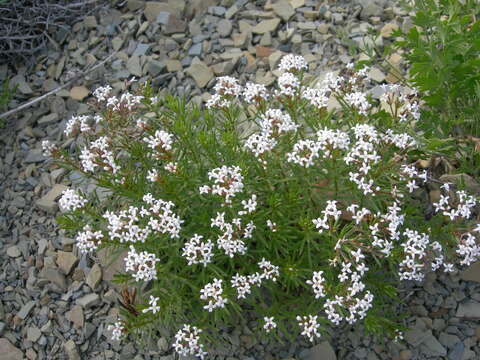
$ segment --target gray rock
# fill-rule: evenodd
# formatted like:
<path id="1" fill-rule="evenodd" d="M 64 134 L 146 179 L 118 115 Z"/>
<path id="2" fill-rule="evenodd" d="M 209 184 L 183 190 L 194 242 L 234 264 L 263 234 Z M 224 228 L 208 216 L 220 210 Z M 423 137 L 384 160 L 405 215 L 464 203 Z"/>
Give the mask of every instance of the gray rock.
<path id="1" fill-rule="evenodd" d="M 219 21 L 217 25 L 217 31 L 221 37 L 227 37 L 231 34 L 232 30 L 232 22 L 229 20 L 223 19 Z"/>
<path id="2" fill-rule="evenodd" d="M 150 75 L 154 77 L 160 74 L 164 71 L 166 67 L 165 63 L 160 61 L 151 59 L 151 60 L 148 61 L 147 69 L 149 74 Z"/>
<path id="3" fill-rule="evenodd" d="M 325 341 L 324 341 L 310 349 L 310 352 L 307 358 L 309 360 L 336 360 L 337 358 L 335 353 L 329 342 Z"/>
<path id="4" fill-rule="evenodd" d="M 50 124 L 55 123 L 59 120 L 59 117 L 57 113 L 52 113 L 45 116 L 44 116 L 38 120 L 38 124 L 41 125 L 46 125 Z"/>
<path id="5" fill-rule="evenodd" d="M 259 23 L 252 28 L 252 32 L 256 34 L 263 34 L 269 32 L 274 32 L 277 28 L 280 23 L 281 20 L 277 18 L 273 18 L 275 19 L 264 20 Z"/>
<path id="6" fill-rule="evenodd" d="M 185 32 L 187 27 L 187 23 L 178 17 L 176 16 L 170 15 L 164 29 L 164 33 L 167 35 L 171 35 L 177 33 L 183 33 Z"/>
<path id="7" fill-rule="evenodd" d="M 286 0 L 282 0 L 275 2 L 272 7 L 274 11 L 279 17 L 285 21 L 288 21 L 295 13 L 295 11 L 290 3 Z"/>
<path id="8" fill-rule="evenodd" d="M 73 340 L 68 340 L 64 345 L 65 353 L 66 353 L 69 360 L 81 360 L 79 352 L 75 343 Z"/>
<path id="9" fill-rule="evenodd" d="M 36 326 L 32 326 L 27 328 L 27 339 L 32 342 L 36 342 L 40 337 L 42 334 L 40 330 Z"/>
<path id="10" fill-rule="evenodd" d="M 8 248 L 7 249 L 7 254 L 9 257 L 16 258 L 21 256 L 21 252 L 17 245 L 15 245 Z"/>
<path id="11" fill-rule="evenodd" d="M 0 338 L 0 349 L 1 359 L 4 360 L 23 360 L 24 358 L 22 351 L 17 348 L 13 345 L 11 343 L 8 339 L 4 338 Z"/>
<path id="12" fill-rule="evenodd" d="M 203 51 L 203 44 L 201 43 L 196 43 L 191 46 L 188 52 L 188 55 L 193 56 L 201 56 Z"/>
<path id="13" fill-rule="evenodd" d="M 90 293 L 76 300 L 76 303 L 86 309 L 87 309 L 96 305 L 100 303 L 100 297 L 95 293 Z"/>
<path id="14" fill-rule="evenodd" d="M 40 163 L 45 161 L 46 159 L 43 155 L 41 150 L 34 149 L 34 150 L 29 151 L 25 159 L 25 163 L 29 164 L 30 163 Z"/>
<path id="15" fill-rule="evenodd" d="M 56 200 L 60 197 L 64 190 L 68 189 L 68 187 L 64 185 L 59 184 L 55 184 L 53 188 L 45 195 L 41 198 L 42 199 L 37 200 L 36 205 L 41 209 L 50 213 L 54 213 L 58 208 L 58 204 L 57 206 Z"/>
<path id="16" fill-rule="evenodd" d="M 186 73 L 194 79 L 196 83 L 199 88 L 204 88 L 213 77 L 213 73 L 209 67 L 205 63 L 201 61 L 196 61 L 194 64 L 192 61 L 192 65 L 188 68 L 187 67 Z"/>
<path id="17" fill-rule="evenodd" d="M 65 276 L 57 269 L 48 267 L 44 267 L 41 273 L 41 277 L 53 283 L 59 287 L 63 290 L 66 290 L 67 286 L 67 282 Z"/>
<path id="18" fill-rule="evenodd" d="M 150 45 L 149 44 L 139 43 L 135 49 L 135 50 L 132 55 L 135 56 L 142 56 L 146 54 L 150 47 Z"/>
<path id="19" fill-rule="evenodd" d="M 88 286 L 89 285 L 92 290 L 96 289 L 100 283 L 102 279 L 102 271 L 101 267 L 97 264 L 94 264 L 92 268 L 88 274 L 86 278 L 86 282 Z"/>
<path id="20" fill-rule="evenodd" d="M 454 347 L 448 354 L 448 360 L 462 360 L 465 350 L 465 346 L 462 342 L 458 342 Z"/>
<path id="21" fill-rule="evenodd" d="M 378 6 L 373 0 L 368 0 L 370 1 L 365 1 L 362 9 L 360 13 L 360 18 L 363 20 L 368 20 L 370 17 L 375 16 L 381 16 L 383 11 L 382 7 Z"/>
<path id="22" fill-rule="evenodd" d="M 18 313 L 16 314 L 20 319 L 24 320 L 28 317 L 30 313 L 33 309 L 35 307 L 36 303 L 36 302 L 32 300 L 23 305 L 22 307 Z"/>
<path id="23" fill-rule="evenodd" d="M 81 329 L 84 325 L 84 314 L 82 306 L 76 305 L 69 312 L 65 313 L 65 318 L 73 323 L 75 327 Z"/>
<path id="24" fill-rule="evenodd" d="M 130 73 L 131 74 L 140 77 L 142 76 L 142 68 L 140 64 L 140 60 L 139 56 L 133 55 L 135 56 L 130 57 L 127 62 L 126 65 L 127 69 Z"/>
<path id="25" fill-rule="evenodd" d="M 65 275 L 69 275 L 73 269 L 78 263 L 79 259 L 71 252 L 58 251 L 57 256 L 56 262 L 58 266 L 62 271 Z"/>
<path id="26" fill-rule="evenodd" d="M 422 351 L 425 355 L 433 357 L 436 356 L 445 356 L 447 355 L 447 351 L 442 345 L 433 335 L 430 330 L 428 335 L 424 340 L 422 343 L 421 347 Z"/>
<path id="27" fill-rule="evenodd" d="M 464 303 L 460 303 L 457 309 L 456 316 L 460 318 L 480 318 L 480 303 L 472 300 L 471 300 Z"/>

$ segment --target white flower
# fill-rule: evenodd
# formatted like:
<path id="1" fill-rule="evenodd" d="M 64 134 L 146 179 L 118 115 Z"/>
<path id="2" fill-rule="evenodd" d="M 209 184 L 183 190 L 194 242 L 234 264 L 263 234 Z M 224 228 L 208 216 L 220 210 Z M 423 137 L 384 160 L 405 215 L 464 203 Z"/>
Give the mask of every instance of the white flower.
<path id="1" fill-rule="evenodd" d="M 281 75 L 280 76 L 277 81 L 278 82 L 279 92 L 278 90 L 278 95 L 283 95 L 291 97 L 296 95 L 297 92 L 300 86 L 300 83 L 298 79 L 294 74 L 289 72 L 286 72 Z"/>
<path id="2" fill-rule="evenodd" d="M 113 90 L 111 86 L 107 85 L 106 86 L 100 87 L 97 88 L 93 93 L 93 94 L 99 102 L 100 101 L 106 101 L 112 90 Z"/>
<path id="3" fill-rule="evenodd" d="M 303 98 L 309 101 L 311 105 L 315 107 L 320 109 L 325 108 L 327 107 L 329 99 L 329 96 L 327 96 L 329 89 L 322 88 L 320 89 L 310 88 L 307 88 L 303 89 L 301 94 L 302 98 Z"/>
<path id="4" fill-rule="evenodd" d="M 149 304 L 150 306 L 142 310 L 143 313 L 151 312 L 154 314 L 160 311 L 160 306 L 157 305 L 157 303 L 159 299 L 158 297 L 150 296 Z"/>
<path id="5" fill-rule="evenodd" d="M 175 341 L 173 345 L 176 352 L 180 355 L 185 357 L 190 356 L 196 356 L 200 358 L 200 359 L 204 359 L 207 354 L 203 349 L 204 345 L 200 343 L 200 334 L 202 330 L 194 326 L 184 324 L 182 329 L 179 330 L 175 335 Z"/>
<path id="6" fill-rule="evenodd" d="M 62 196 L 59 200 L 59 204 L 60 208 L 64 211 L 72 211 L 83 208 L 88 201 L 79 194 L 74 190 L 70 189 L 67 189 L 63 191 Z"/>
<path id="7" fill-rule="evenodd" d="M 116 322 L 112 325 L 108 325 L 107 330 L 112 332 L 111 337 L 112 340 L 116 341 L 120 340 L 122 336 L 124 331 L 124 327 L 122 323 L 123 322 L 117 321 L 119 322 Z"/>
<path id="8" fill-rule="evenodd" d="M 269 98 L 269 94 L 266 89 L 265 85 L 257 84 L 250 82 L 248 82 L 245 87 L 243 92 L 243 96 L 248 104 L 257 103 L 261 100 L 266 100 Z"/>
<path id="9" fill-rule="evenodd" d="M 301 140 L 294 144 L 293 151 L 287 154 L 287 161 L 295 163 L 299 165 L 307 168 L 313 165 L 315 159 L 319 157 L 319 151 L 320 147 L 318 143 L 308 139 L 306 140 Z"/>
<path id="10" fill-rule="evenodd" d="M 326 296 L 324 287 L 325 279 L 322 275 L 324 271 L 320 271 L 316 272 L 313 272 L 313 276 L 312 280 L 307 280 L 306 283 L 312 286 L 315 296 L 316 299 Z"/>
<path id="11" fill-rule="evenodd" d="M 217 94 L 224 96 L 231 96 L 236 97 L 240 96 L 240 95 L 242 91 L 242 87 L 238 84 L 238 80 L 232 77 L 228 76 L 225 76 L 217 78 L 216 86 L 215 84 L 214 89 L 215 90 Z"/>
<path id="12" fill-rule="evenodd" d="M 242 200 L 242 204 L 244 209 L 243 211 L 239 211 L 238 215 L 241 216 L 251 213 L 255 211 L 257 206 L 257 200 L 256 202 L 257 196 L 254 194 L 252 194 L 251 198 L 246 200 Z"/>
<path id="13" fill-rule="evenodd" d="M 151 149 L 161 152 L 166 152 L 171 151 L 173 142 L 173 135 L 161 130 L 156 130 L 154 135 L 146 137 L 143 139 Z"/>
<path id="14" fill-rule="evenodd" d="M 238 273 L 232 277 L 231 282 L 232 287 L 237 290 L 237 297 L 238 299 L 245 298 L 251 291 L 251 286 L 252 284 L 246 276 L 240 275 Z"/>
<path id="15" fill-rule="evenodd" d="M 125 258 L 126 270 L 133 272 L 133 276 L 136 281 L 148 281 L 152 280 L 157 279 L 156 263 L 160 261 L 155 255 L 156 254 L 149 253 L 145 251 L 138 253 L 132 244 L 130 250 Z"/>
<path id="16" fill-rule="evenodd" d="M 148 170 L 147 175 L 146 177 L 148 181 L 154 182 L 158 181 L 159 177 L 158 175 L 158 171 L 155 169 L 150 169 L 152 170 Z"/>
<path id="17" fill-rule="evenodd" d="M 76 237 L 76 244 L 81 253 L 88 253 L 96 250 L 101 243 L 103 236 L 102 232 L 100 231 L 93 232 L 90 226 L 86 225 L 83 229 L 83 231 L 78 233 Z"/>
<path id="18" fill-rule="evenodd" d="M 166 164 L 165 163 L 164 169 L 169 172 L 172 173 L 176 173 L 178 169 L 178 163 L 174 162 L 170 162 Z"/>
<path id="19" fill-rule="evenodd" d="M 300 126 L 293 122 L 289 114 L 283 112 L 279 109 L 268 109 L 265 113 L 261 118 L 260 122 L 260 126 L 263 134 L 267 135 L 274 136 L 274 137 L 289 131 L 295 131 Z"/>
<path id="20" fill-rule="evenodd" d="M 222 296 L 223 292 L 222 284 L 223 280 L 220 280 L 216 278 L 212 282 L 205 285 L 200 291 L 201 294 L 200 299 L 209 302 L 203 308 L 211 312 L 216 308 L 224 308 L 226 303 L 228 302 L 228 299 Z"/>
<path id="21" fill-rule="evenodd" d="M 268 333 L 272 330 L 276 328 L 277 326 L 276 322 L 274 321 L 274 317 L 264 317 L 264 322 L 263 329 Z"/>
<path id="22" fill-rule="evenodd" d="M 265 258 L 262 258 L 262 259 L 258 264 L 261 270 L 263 270 L 263 274 L 262 272 L 261 277 L 263 279 L 271 280 L 275 282 L 277 279 L 279 275 L 279 267 L 274 265 L 272 265 L 270 261 L 265 260 Z"/>
<path id="23" fill-rule="evenodd" d="M 302 328 L 302 332 L 301 334 L 305 336 L 312 342 L 314 341 L 315 337 L 317 337 L 317 338 L 321 336 L 319 332 L 318 331 L 320 327 L 320 326 L 317 320 L 319 316 L 309 315 L 307 316 L 297 316 L 296 318 L 299 323 L 300 327 Z"/>
<path id="24" fill-rule="evenodd" d="M 48 140 L 44 140 L 43 142 L 42 140 L 42 145 L 43 155 L 46 157 L 50 157 L 57 148 L 55 144 Z"/>
<path id="25" fill-rule="evenodd" d="M 276 230 L 276 223 L 275 223 L 268 219 L 266 222 L 267 226 L 269 227 L 272 232 L 276 232 L 277 228 Z"/>
<path id="26" fill-rule="evenodd" d="M 281 60 L 278 67 L 279 70 L 288 72 L 306 70 L 307 68 L 307 64 L 305 58 L 302 56 L 298 56 L 291 54 L 286 54 Z"/>
<path id="27" fill-rule="evenodd" d="M 243 190 L 243 177 L 241 174 L 241 169 L 237 166 L 222 166 L 222 167 L 211 170 L 208 174 L 209 179 L 214 181 L 214 185 L 210 187 L 205 187 L 207 186 L 200 187 L 200 192 L 205 194 L 207 190 L 213 194 L 221 196 L 225 198 L 225 204 L 231 204 L 231 200 L 235 195 Z"/>
<path id="28" fill-rule="evenodd" d="M 188 262 L 188 265 L 199 264 L 203 264 L 205 268 L 205 266 L 211 262 L 212 255 L 213 244 L 210 240 L 203 242 L 201 241 L 203 236 L 197 234 L 193 234 L 195 235 L 184 245 L 183 250 L 182 256 L 186 258 Z"/>
<path id="29" fill-rule="evenodd" d="M 254 157 L 260 158 L 264 153 L 272 150 L 277 144 L 276 140 L 272 138 L 269 134 L 252 134 L 246 141 L 244 147 L 249 150 L 256 156 Z"/>

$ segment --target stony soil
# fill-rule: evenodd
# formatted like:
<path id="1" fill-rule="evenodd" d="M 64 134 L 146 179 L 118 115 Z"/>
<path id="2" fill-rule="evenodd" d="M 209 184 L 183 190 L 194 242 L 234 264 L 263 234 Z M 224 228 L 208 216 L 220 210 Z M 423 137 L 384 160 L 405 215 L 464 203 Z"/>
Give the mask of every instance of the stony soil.
<path id="1" fill-rule="evenodd" d="M 228 75 L 269 85 L 276 81 L 275 67 L 282 54 L 293 52 L 307 57 L 311 73 L 318 75 L 364 57 L 350 52 L 351 44 L 369 42 L 365 35 L 368 28 L 373 27 L 382 33 L 375 43 L 381 47 L 390 42 L 392 29 L 412 26 L 409 17 L 393 1 L 381 0 L 325 1 L 300 0 L 258 1 L 236 0 L 173 0 L 163 3 L 128 0 L 72 25 L 70 32 L 59 32 L 54 39 L 58 46 L 39 56 L 35 69 L 0 67 L 0 79 L 13 75 L 13 83 L 18 85 L 18 93 L 11 107 L 56 88 L 77 73 L 117 51 L 112 61 L 79 81 L 18 115 L 0 134 L 0 358 L 5 360 L 30 359 L 174 359 L 168 336 L 150 340 L 144 345 L 109 341 L 106 325 L 117 318 L 117 290 L 110 281 L 121 261 L 108 268 L 104 253 L 90 258 L 78 253 L 72 239 L 66 237 L 55 225 L 56 200 L 61 192 L 75 180 L 75 175 L 67 175 L 41 155 L 41 140 L 49 139 L 68 147 L 73 144 L 62 137 L 63 129 L 70 115 L 92 111 L 86 103 L 96 86 L 109 83 L 119 92 L 125 89 L 125 80 L 134 76 L 141 81 L 151 78 L 162 91 L 187 96 L 198 104 L 207 100 L 216 76 Z M 248 321 L 236 328 L 224 332 L 225 343 L 210 358 L 231 360 L 296 359 L 324 360 L 343 359 L 445 359 L 456 360 L 479 359 L 480 319 L 480 263 L 465 271 L 449 275 L 431 273 L 424 284 L 402 284 L 403 303 L 397 311 L 411 314 L 404 322 L 411 329 L 405 333 L 405 344 L 375 341 L 365 336 L 361 328 L 335 328 L 330 337 L 313 347 L 303 339 L 287 344 L 265 343 L 252 336 Z M 370 73 L 374 95 L 379 84 L 395 80 L 393 75 L 374 67 Z M 395 54 L 388 60 L 403 71 L 401 54 Z M 478 193 L 478 184 L 474 183 L 473 190 Z"/>

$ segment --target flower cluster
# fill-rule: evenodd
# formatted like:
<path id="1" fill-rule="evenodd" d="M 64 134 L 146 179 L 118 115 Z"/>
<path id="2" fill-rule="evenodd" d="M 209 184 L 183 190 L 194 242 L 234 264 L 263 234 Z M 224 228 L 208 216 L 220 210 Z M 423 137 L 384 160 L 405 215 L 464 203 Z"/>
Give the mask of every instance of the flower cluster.
<path id="1" fill-rule="evenodd" d="M 228 301 L 229 300 L 221 295 L 223 295 L 222 280 L 215 278 L 212 282 L 205 285 L 200 291 L 201 294 L 200 299 L 209 302 L 203 308 L 211 312 L 216 308 L 223 308 Z"/>
<path id="2" fill-rule="evenodd" d="M 447 194 L 440 194 L 440 198 L 438 202 L 434 203 L 433 204 L 436 212 L 442 212 L 443 215 L 447 217 L 452 221 L 458 218 L 467 219 L 471 217 L 473 208 L 477 205 L 476 199 L 472 196 L 467 194 L 465 191 L 461 190 L 456 191 L 455 195 L 456 199 L 451 199 L 449 194 L 450 190 L 450 186 L 447 182 L 440 187 Z M 450 205 L 450 202 L 455 203 L 455 206 Z"/>
<path id="3" fill-rule="evenodd" d="M 141 252 L 137 252 L 134 246 L 130 245 L 130 250 L 125 258 L 126 271 L 130 271 L 133 273 L 132 275 L 136 281 L 147 281 L 157 279 L 157 274 L 156 265 L 160 260 L 153 254 L 145 251 Z"/>
<path id="4" fill-rule="evenodd" d="M 204 345 L 200 343 L 200 335 L 202 330 L 194 326 L 189 325 L 185 324 L 175 335 L 175 341 L 173 345 L 174 348 L 177 353 L 182 356 L 195 356 L 204 359 L 207 354 L 204 350 Z"/>
<path id="5" fill-rule="evenodd" d="M 173 135 L 161 130 L 156 130 L 153 136 L 144 137 L 144 141 L 147 143 L 148 147 L 155 151 L 155 157 L 161 158 L 163 154 L 170 152 L 172 148 L 173 140 Z"/>
<path id="6" fill-rule="evenodd" d="M 50 141 L 49 140 L 46 140 L 42 141 L 42 147 L 43 155 L 46 157 L 51 157 L 57 149 L 56 145 Z"/>
<path id="7" fill-rule="evenodd" d="M 74 135 L 79 131 L 83 133 L 92 131 L 92 127 L 89 124 L 90 116 L 86 115 L 82 115 L 78 116 L 73 116 L 66 124 L 65 131 L 64 129 L 64 134 L 67 136 L 72 136 Z"/>
<path id="8" fill-rule="evenodd" d="M 120 170 L 115 161 L 114 155 L 110 148 L 109 140 L 106 136 L 102 136 L 90 144 L 89 148 L 85 147 L 81 150 L 80 159 L 83 170 L 89 172 L 94 173 L 96 168 L 99 167 L 114 174 L 115 174 Z"/>
<path id="9" fill-rule="evenodd" d="M 83 253 L 88 253 L 97 250 L 98 246 L 101 245 L 101 240 L 103 239 L 103 235 L 101 231 L 92 231 L 91 225 L 85 225 L 83 230 L 78 233 L 76 237 L 76 244 L 78 249 Z"/>
<path id="10" fill-rule="evenodd" d="M 225 254 L 232 258 L 237 254 L 245 254 L 247 248 L 243 239 L 250 239 L 255 226 L 252 221 L 243 226 L 242 226 L 240 218 L 234 218 L 231 223 L 227 222 L 225 219 L 225 212 L 217 212 L 217 216 L 211 219 L 211 227 L 216 227 L 222 232 L 217 239 L 217 247 L 225 252 Z"/>
<path id="11" fill-rule="evenodd" d="M 272 264 L 268 261 L 263 258 L 258 264 L 262 272 L 256 272 L 247 276 L 238 274 L 234 275 L 231 280 L 232 287 L 237 290 L 237 298 L 239 299 L 246 298 L 246 295 L 251 294 L 251 286 L 256 286 L 261 287 L 263 280 L 271 280 L 275 283 L 278 278 L 279 274 L 279 267 Z"/>
<path id="12" fill-rule="evenodd" d="M 238 193 L 243 191 L 243 177 L 241 174 L 241 169 L 237 166 L 223 166 L 209 171 L 208 176 L 209 180 L 214 180 L 214 185 L 210 186 L 206 185 L 199 188 L 201 194 L 211 193 L 223 197 L 225 201 L 225 204 L 231 204 L 233 197 Z"/>
<path id="13" fill-rule="evenodd" d="M 206 241 L 201 241 L 203 236 L 195 234 L 189 241 L 185 243 L 182 254 L 187 260 L 189 265 L 198 264 L 202 264 L 205 268 L 212 260 L 213 255 L 212 250 L 214 245 L 210 240 Z"/>
<path id="14" fill-rule="evenodd" d="M 64 211 L 72 211 L 83 208 L 86 204 L 89 201 L 83 197 L 75 190 L 71 189 L 68 189 L 64 190 L 60 199 L 59 200 L 59 204 L 60 208 Z"/>
<path id="15" fill-rule="evenodd" d="M 316 315 L 309 315 L 307 316 L 297 316 L 297 320 L 299 324 L 302 329 L 301 335 L 305 336 L 312 342 L 314 342 L 315 338 L 317 338 L 321 336 L 319 332 L 320 325 L 318 322 L 318 316 Z"/>

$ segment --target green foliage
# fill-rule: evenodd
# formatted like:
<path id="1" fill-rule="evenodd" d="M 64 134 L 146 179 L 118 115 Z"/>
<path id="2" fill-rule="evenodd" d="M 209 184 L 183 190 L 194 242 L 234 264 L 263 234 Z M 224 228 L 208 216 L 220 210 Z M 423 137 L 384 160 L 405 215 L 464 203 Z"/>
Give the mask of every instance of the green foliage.
<path id="1" fill-rule="evenodd" d="M 427 141 L 415 132 L 417 97 L 396 87 L 384 100 L 386 106 L 381 110 L 378 103 L 362 95 L 365 70 L 346 69 L 341 77 L 329 76 L 320 85 L 318 92 L 300 82 L 304 75 L 298 71 L 286 72 L 279 82 L 279 89 L 248 98 L 234 79 L 219 79 L 218 92 L 209 103 L 211 109 L 205 110 L 174 97 L 155 98 L 148 84 L 140 88 L 141 98 L 127 93 L 121 97 L 98 96 L 101 115 L 96 125 L 85 123 L 85 118 L 71 119 L 71 134 L 82 130 L 80 157 L 52 147 L 48 149 L 61 165 L 79 172 L 110 193 L 106 197 L 84 194 L 89 203 L 73 207 L 57 220 L 82 245 L 87 237 L 94 247 L 130 251 L 127 260 L 150 256 L 145 263 L 129 267 L 117 280 L 129 288 L 137 288 L 140 303 L 122 311 L 122 323 L 116 327 L 138 335 L 146 328 L 152 330 L 162 327 L 177 330 L 185 323 L 204 328 L 203 339 L 212 344 L 217 342 L 216 329 L 243 323 L 245 310 L 253 314 L 259 332 L 263 331 L 265 317 L 274 317 L 277 327 L 271 334 L 276 340 L 280 332 L 293 340 L 299 332 L 308 333 L 297 316 L 318 316 L 313 325 L 320 334 L 327 335 L 336 318 L 353 323 L 364 321 L 365 330 L 378 336 L 399 335 L 401 317 L 391 315 L 390 305 L 396 302 L 398 277 L 417 278 L 438 260 L 443 245 L 446 251 L 444 263 L 456 262 L 457 224 L 466 230 L 471 225 L 462 218 L 445 226 L 441 213 L 426 221 L 426 204 L 410 194 L 422 183 L 420 171 L 408 164 L 433 148 L 450 146 L 447 141 Z M 198 233 L 204 245 L 211 240 L 213 257 L 204 264 L 189 261 L 185 251 Z M 218 296 L 228 301 L 209 311 L 200 291 L 216 279 L 223 280 Z M 232 280 L 240 274 L 249 285 L 245 298 L 241 297 Z M 178 236 L 155 226 L 180 219 Z M 310 282 L 316 271 L 325 279 L 317 281 L 324 294 L 316 293 Z M 155 277 L 146 280 L 137 276 L 146 268 L 154 269 Z M 339 109 L 327 111 L 327 96 L 341 104 Z M 152 296 L 161 310 L 154 312 L 148 303 Z M 130 232 L 147 235 L 140 240 L 133 241 Z M 168 202 L 155 209 L 152 198 Z M 203 252 L 197 248 L 191 256 L 201 260 Z M 427 242 L 413 251 L 408 243 Z M 432 226 L 437 244 L 428 238 Z M 346 268 L 359 276 L 355 281 Z M 266 148 L 256 147 L 255 139 Z"/>
<path id="2" fill-rule="evenodd" d="M 480 106 L 480 3 L 475 0 L 415 0 L 409 10 L 413 10 L 415 14 L 412 19 L 414 25 L 406 34 L 399 30 L 393 36 L 401 36 L 402 40 L 396 41 L 395 47 L 405 50 L 404 55 L 410 67 L 410 73 L 413 84 L 424 94 L 423 98 L 428 106 L 428 110 L 424 112 L 423 120 L 420 126 L 430 133 L 445 136 L 460 134 L 480 135 L 480 116 L 478 110 Z"/>

